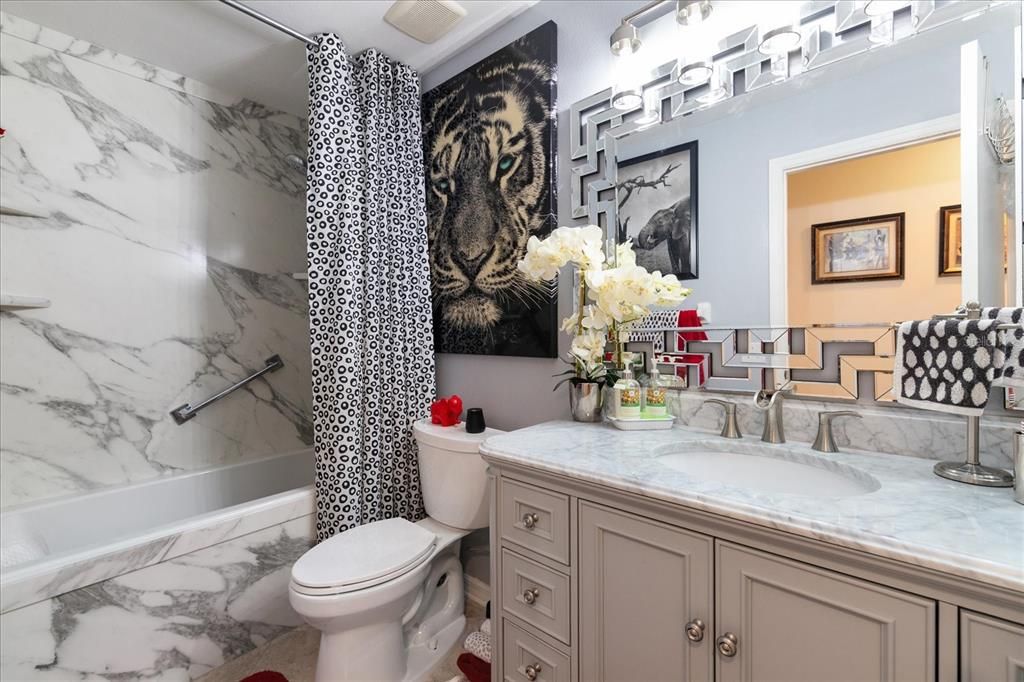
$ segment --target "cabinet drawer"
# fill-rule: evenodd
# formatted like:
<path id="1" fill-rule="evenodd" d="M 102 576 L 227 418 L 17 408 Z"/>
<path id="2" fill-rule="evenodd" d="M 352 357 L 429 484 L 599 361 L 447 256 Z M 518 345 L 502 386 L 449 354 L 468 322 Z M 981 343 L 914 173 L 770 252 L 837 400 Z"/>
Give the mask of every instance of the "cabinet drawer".
<path id="1" fill-rule="evenodd" d="M 499 520 L 502 538 L 563 564 L 569 565 L 569 500 L 566 495 L 524 483 L 502 478 L 501 483 Z"/>
<path id="2" fill-rule="evenodd" d="M 503 550 L 501 575 L 502 605 L 504 610 L 543 632 L 565 643 L 570 644 L 570 582 L 568 577 L 507 550 Z"/>
<path id="3" fill-rule="evenodd" d="M 503 620 L 503 641 L 502 656 L 503 680 L 510 682 L 571 682 L 570 660 L 567 656 L 545 644 L 508 621 Z"/>

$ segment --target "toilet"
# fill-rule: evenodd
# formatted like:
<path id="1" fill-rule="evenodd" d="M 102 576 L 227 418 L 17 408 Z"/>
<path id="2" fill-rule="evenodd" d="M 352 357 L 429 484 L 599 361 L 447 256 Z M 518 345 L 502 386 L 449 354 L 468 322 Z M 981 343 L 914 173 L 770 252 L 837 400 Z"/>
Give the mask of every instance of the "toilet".
<path id="1" fill-rule="evenodd" d="M 422 493 L 428 518 L 415 523 L 396 518 L 374 522 L 345 531 L 308 550 L 292 567 L 288 598 L 296 613 L 322 633 L 316 675 L 317 682 L 415 682 L 422 679 L 457 644 L 465 624 L 463 575 L 459 556 L 460 540 L 472 530 L 488 526 L 489 512 L 486 466 L 478 451 L 483 440 L 500 432 L 491 428 L 480 434 L 467 434 L 464 424 L 444 428 L 424 420 L 414 424 Z"/>

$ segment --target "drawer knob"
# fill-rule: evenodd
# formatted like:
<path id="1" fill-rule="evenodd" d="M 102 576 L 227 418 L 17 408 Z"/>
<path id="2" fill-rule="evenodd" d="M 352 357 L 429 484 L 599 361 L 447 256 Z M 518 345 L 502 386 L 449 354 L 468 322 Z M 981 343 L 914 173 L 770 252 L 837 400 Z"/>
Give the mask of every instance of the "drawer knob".
<path id="1" fill-rule="evenodd" d="M 704 639 L 705 625 L 701 619 L 694 619 L 686 624 L 685 629 L 686 635 L 689 640 L 693 642 L 699 642 Z"/>
<path id="2" fill-rule="evenodd" d="M 522 518 L 522 523 L 525 528 L 529 530 L 534 529 L 539 519 L 537 513 L 525 513 Z"/>
<path id="3" fill-rule="evenodd" d="M 716 642 L 719 653 L 725 657 L 733 657 L 736 655 L 738 647 L 738 641 L 735 635 L 732 633 L 727 632 L 719 637 Z"/>
<path id="4" fill-rule="evenodd" d="M 539 663 L 534 663 L 525 667 L 525 674 L 528 679 L 532 681 L 536 680 L 542 668 L 541 664 Z"/>
<path id="5" fill-rule="evenodd" d="M 527 604 L 532 605 L 536 602 L 536 600 L 539 595 L 539 591 L 535 588 L 529 588 L 524 591 L 522 595 L 523 599 Z"/>

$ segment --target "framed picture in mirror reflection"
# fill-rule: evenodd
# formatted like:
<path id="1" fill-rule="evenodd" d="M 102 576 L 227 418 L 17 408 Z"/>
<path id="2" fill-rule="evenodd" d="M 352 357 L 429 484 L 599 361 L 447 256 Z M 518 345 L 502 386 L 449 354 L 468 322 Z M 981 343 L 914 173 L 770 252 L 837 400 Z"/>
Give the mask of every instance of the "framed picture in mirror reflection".
<path id="1" fill-rule="evenodd" d="M 892 279 L 904 279 L 904 235 L 905 213 L 891 214 L 816 224 L 812 225 L 811 262 L 812 285 Z"/>
<path id="2" fill-rule="evenodd" d="M 961 204 L 940 207 L 939 232 L 939 276 L 957 276 L 962 274 L 962 227 Z"/>
<path id="3" fill-rule="evenodd" d="M 695 279 L 698 275 L 697 228 L 697 141 L 693 141 L 631 158 L 617 158 L 618 181 L 615 187 L 617 207 L 616 239 L 619 244 L 631 238 L 638 264 L 650 271 L 658 270 L 664 274 L 673 274 L 681 280 Z"/>

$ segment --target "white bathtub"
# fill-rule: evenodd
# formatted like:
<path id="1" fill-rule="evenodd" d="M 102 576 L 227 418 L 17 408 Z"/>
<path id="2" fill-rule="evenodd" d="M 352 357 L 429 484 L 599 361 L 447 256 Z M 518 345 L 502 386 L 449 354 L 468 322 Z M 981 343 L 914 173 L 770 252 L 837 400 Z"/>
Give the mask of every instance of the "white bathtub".
<path id="1" fill-rule="evenodd" d="M 166 477 L 140 483 L 9 509 L 0 514 L 0 612 L 8 612 L 58 595 L 313 513 L 313 452 L 308 449 L 264 459 Z"/>

